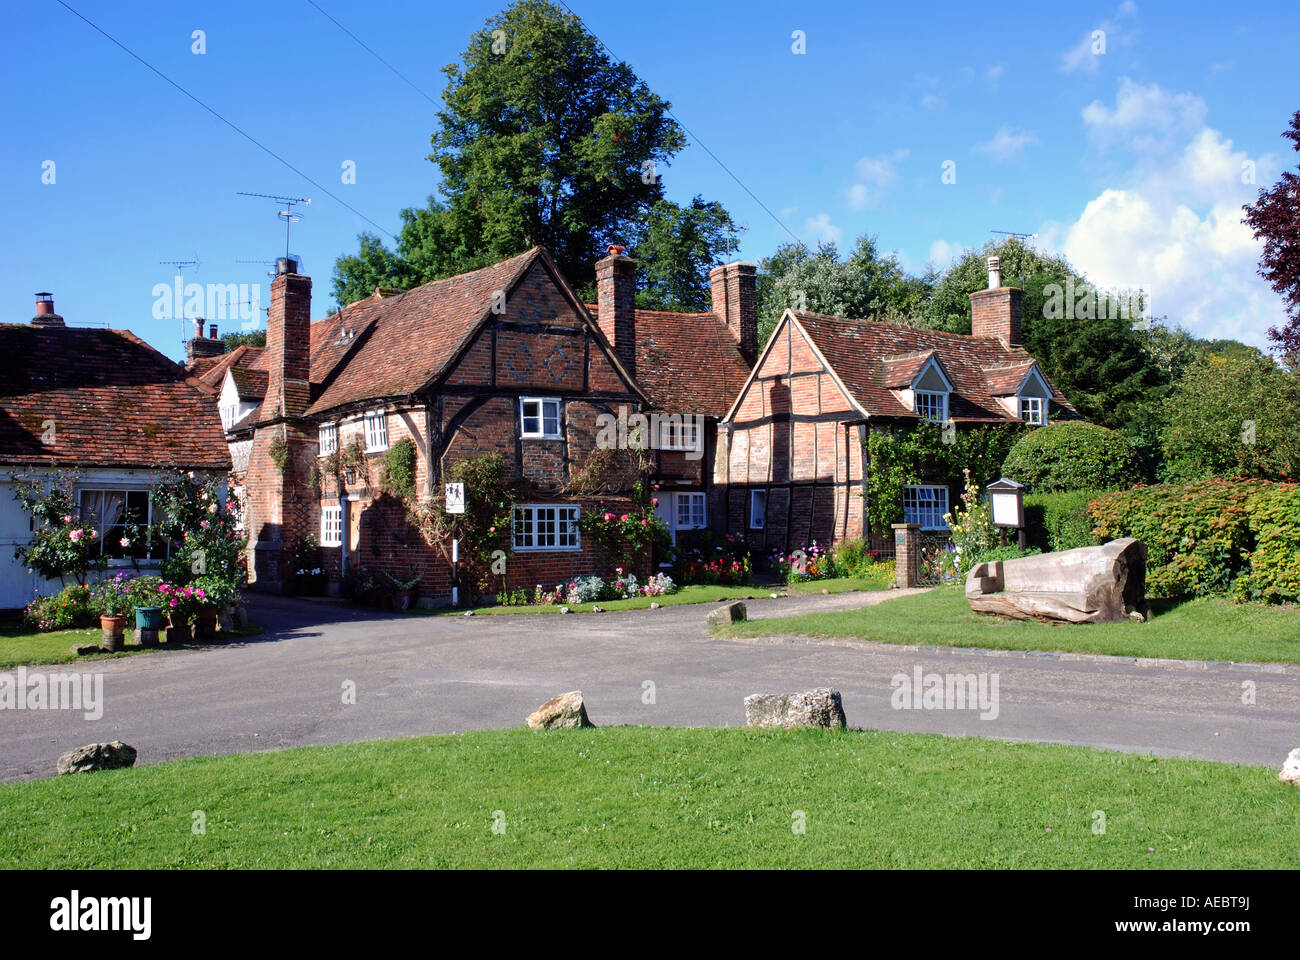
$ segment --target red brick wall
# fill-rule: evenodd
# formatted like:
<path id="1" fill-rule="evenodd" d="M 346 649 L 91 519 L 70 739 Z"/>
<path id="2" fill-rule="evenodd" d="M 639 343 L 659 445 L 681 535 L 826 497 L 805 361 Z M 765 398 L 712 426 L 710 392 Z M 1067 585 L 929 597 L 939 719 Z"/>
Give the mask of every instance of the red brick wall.
<path id="1" fill-rule="evenodd" d="M 636 262 L 625 255 L 613 255 L 598 261 L 595 267 L 598 303 L 598 323 L 603 333 L 612 345 L 621 364 L 631 375 L 635 376 L 636 351 L 635 294 L 635 276 Z"/>
<path id="2" fill-rule="evenodd" d="M 762 549 L 792 549 L 815 539 L 823 545 L 863 536 L 862 503 L 863 453 L 860 428 L 847 422 L 862 419 L 798 328 L 785 322 L 742 399 L 728 433 L 720 429 L 713 481 L 727 487 L 722 504 L 729 532 L 743 532 Z M 763 531 L 749 530 L 750 490 L 768 491 L 766 525 Z"/>
<path id="3" fill-rule="evenodd" d="M 972 310 L 972 336 L 998 339 L 1010 346 L 1021 345 L 1021 333 L 1022 292 L 1019 288 L 1002 287 L 994 289 L 979 290 L 969 294 Z"/>

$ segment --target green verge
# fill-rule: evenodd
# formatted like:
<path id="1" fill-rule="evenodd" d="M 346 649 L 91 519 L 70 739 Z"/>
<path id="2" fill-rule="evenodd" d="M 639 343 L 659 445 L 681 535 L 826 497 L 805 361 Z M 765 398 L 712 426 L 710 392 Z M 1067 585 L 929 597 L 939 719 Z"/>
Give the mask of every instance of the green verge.
<path id="1" fill-rule="evenodd" d="M 591 613 L 593 606 L 599 606 L 606 611 L 645 609 L 655 602 L 663 606 L 668 606 L 714 602 L 721 598 L 726 600 L 743 599 L 747 597 L 767 597 L 771 592 L 785 589 L 776 587 L 748 586 L 736 587 L 726 586 L 690 585 L 668 595 L 653 597 L 644 597 L 570 605 L 571 613 Z M 484 606 L 472 608 L 477 615 L 559 614 L 559 605 L 528 604 L 511 606 Z M 465 609 L 414 610 L 409 612 L 418 615 L 464 616 Z"/>
<path id="2" fill-rule="evenodd" d="M 100 642 L 103 633 L 99 628 L 37 632 L 21 627 L 0 627 L 0 669 L 8 669 L 21 665 L 56 664 L 118 658 L 146 653 L 165 652 L 168 647 L 142 647 L 132 644 L 113 654 L 94 654 L 80 657 L 70 651 L 74 644 Z M 262 633 L 264 628 L 251 624 L 248 628 L 221 632 L 220 637 L 226 639 L 250 636 Z"/>
<path id="3" fill-rule="evenodd" d="M 875 579 L 856 577 L 842 577 L 819 580 L 805 581 L 790 585 L 784 589 L 803 594 L 820 594 L 823 589 L 832 594 L 854 591 L 874 591 L 890 589 L 893 579 Z"/>
<path id="4" fill-rule="evenodd" d="M 745 637 L 797 635 L 854 639 L 882 643 L 1090 653 L 1124 656 L 1223 661 L 1300 663 L 1300 608 L 1236 603 L 1215 597 L 1174 604 L 1153 602 L 1153 619 L 1146 623 L 1063 625 L 1007 620 L 971 612 L 961 590 L 939 588 L 928 592 L 900 597 L 863 609 L 762 619 L 719 629 L 720 634 Z"/>
<path id="5" fill-rule="evenodd" d="M 1086 868 L 1294 868 L 1300 865 L 1300 794 L 1268 768 L 1122 754 L 1081 748 L 872 731 L 762 731 L 738 728 L 613 727 L 544 734 L 516 729 L 185 760 L 134 769 L 0 785 L 0 865 L 13 868 Z M 1096 810 L 1105 814 L 1105 833 L 1095 833 Z M 200 810 L 206 831 L 193 832 Z"/>

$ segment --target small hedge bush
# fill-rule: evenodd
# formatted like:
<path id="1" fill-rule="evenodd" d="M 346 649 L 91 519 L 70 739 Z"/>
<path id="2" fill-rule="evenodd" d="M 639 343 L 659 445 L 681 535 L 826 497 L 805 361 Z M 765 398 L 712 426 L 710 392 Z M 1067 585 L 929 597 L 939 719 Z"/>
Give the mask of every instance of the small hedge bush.
<path id="1" fill-rule="evenodd" d="M 1129 440 L 1119 432 L 1081 421 L 1064 421 L 1029 431 L 1016 442 L 1003 462 L 1003 475 L 1022 483 L 1033 493 L 1124 488 L 1142 480 L 1141 460 Z"/>
<path id="2" fill-rule="evenodd" d="M 1022 551 L 1018 546 L 1011 545 L 1004 547 L 998 546 L 977 553 L 971 564 L 971 568 L 985 562 L 1006 561 L 1031 556 L 1039 555 L 1042 551 L 1036 547 L 1031 546 Z"/>
<path id="3" fill-rule="evenodd" d="M 1094 524 L 1089 515 L 1088 508 L 1091 500 L 1102 495 L 1103 491 L 1082 490 L 1026 495 L 1024 501 L 1027 542 L 1043 551 L 1060 551 L 1080 547 L 1097 545 L 1099 541 L 1093 533 Z"/>
<path id="4" fill-rule="evenodd" d="M 1148 549 L 1147 572 L 1148 594 L 1176 598 L 1228 593 L 1238 599 L 1279 603 L 1300 601 L 1300 486 L 1294 483 L 1213 478 L 1184 484 L 1164 484 L 1107 494 L 1093 501 L 1089 513 L 1097 525 L 1094 532 L 1103 540 L 1127 536 L 1143 539 Z"/>

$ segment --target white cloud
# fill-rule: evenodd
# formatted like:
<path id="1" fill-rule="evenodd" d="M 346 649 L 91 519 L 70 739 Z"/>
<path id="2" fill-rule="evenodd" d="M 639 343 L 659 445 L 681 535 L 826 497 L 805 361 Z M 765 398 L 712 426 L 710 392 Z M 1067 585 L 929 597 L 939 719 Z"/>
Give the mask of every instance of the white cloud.
<path id="1" fill-rule="evenodd" d="M 1113 47 L 1130 45 L 1137 30 L 1131 30 L 1122 22 L 1135 20 L 1138 10 L 1137 5 L 1129 0 L 1124 0 L 1118 8 L 1114 18 L 1105 20 L 1097 27 L 1088 31 L 1079 42 L 1062 54 L 1060 70 L 1066 72 L 1084 71 L 1092 74 L 1099 70 L 1103 58 Z"/>
<path id="2" fill-rule="evenodd" d="M 973 148 L 976 152 L 987 153 L 996 159 L 1005 161 L 1013 157 L 1020 152 L 1029 144 L 1038 142 L 1037 136 L 1030 131 L 1017 131 L 1004 124 L 990 140 L 977 144 Z"/>
<path id="3" fill-rule="evenodd" d="M 1172 94 L 1155 86 L 1142 87 L 1124 80 L 1113 108 L 1094 103 L 1083 111 L 1083 121 L 1094 142 L 1105 145 L 1120 143 L 1133 154 L 1133 165 L 1118 183 L 1104 188 L 1070 224 L 1047 224 L 1041 229 L 1044 245 L 1060 251 L 1096 285 L 1109 289 L 1145 289 L 1152 316 L 1166 315 L 1201 337 L 1225 337 L 1265 346 L 1267 328 L 1284 322 L 1281 301 L 1256 273 L 1260 247 L 1242 221 L 1242 204 L 1253 200 L 1259 186 L 1243 181 L 1244 165 L 1254 164 L 1256 181 L 1265 185 L 1277 177 L 1281 161 L 1274 153 L 1253 158 L 1204 122 L 1207 111 L 1203 101 L 1191 94 Z"/>
<path id="4" fill-rule="evenodd" d="M 985 74 L 985 78 L 992 83 L 996 83 L 1003 75 L 1005 71 L 1005 64 L 1000 63 L 986 69 Z"/>
<path id="5" fill-rule="evenodd" d="M 803 229 L 805 235 L 811 236 L 818 242 L 829 242 L 838 243 L 842 241 L 843 235 L 843 229 L 831 223 L 829 214 L 823 212 L 804 220 Z"/>
<path id="6" fill-rule="evenodd" d="M 855 168 L 859 182 L 850 187 L 847 198 L 850 209 L 862 210 L 878 201 L 883 193 L 893 187 L 899 180 L 899 174 L 897 166 L 909 156 L 910 151 L 904 147 L 890 153 L 873 156 L 864 156 L 857 161 Z"/>
<path id="7" fill-rule="evenodd" d="M 1136 149 L 1148 149 L 1154 146 L 1168 146 L 1171 139 L 1203 127 L 1208 110 L 1206 103 L 1198 96 L 1188 93 L 1173 94 L 1156 84 L 1141 85 L 1124 76 L 1121 81 L 1113 108 L 1095 100 L 1083 109 L 1082 116 L 1088 135 L 1099 145 L 1107 147 L 1124 142 Z"/>

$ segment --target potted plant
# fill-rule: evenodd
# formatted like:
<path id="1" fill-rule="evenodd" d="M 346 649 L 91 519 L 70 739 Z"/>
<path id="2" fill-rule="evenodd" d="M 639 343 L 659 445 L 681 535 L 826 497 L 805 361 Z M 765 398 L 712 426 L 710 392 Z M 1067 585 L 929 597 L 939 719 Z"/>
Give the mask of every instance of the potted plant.
<path id="1" fill-rule="evenodd" d="M 158 632 L 162 626 L 162 598 L 158 589 L 162 582 L 160 578 L 155 576 L 140 576 L 131 580 L 128 589 L 129 598 L 134 611 L 135 622 L 138 638 L 142 645 L 156 645 L 158 638 Z"/>
<path id="2" fill-rule="evenodd" d="M 211 575 L 205 575 L 196 579 L 190 586 L 194 591 L 198 601 L 196 612 L 196 622 L 198 629 L 198 637 L 202 639 L 215 639 L 217 620 L 220 609 L 230 605 L 235 601 L 237 594 L 234 584 L 222 578 Z"/>
<path id="3" fill-rule="evenodd" d="M 420 577 L 419 571 L 409 566 L 404 577 L 395 577 L 391 575 L 386 575 L 393 588 L 392 594 L 393 610 L 404 611 L 410 609 L 414 601 Z"/>
<path id="4" fill-rule="evenodd" d="M 167 631 L 167 641 L 169 645 L 189 642 L 192 638 L 190 623 L 203 601 L 192 586 L 179 587 L 165 582 L 159 585 L 159 593 L 163 600 L 163 605 L 168 614 L 170 626 Z"/>
<path id="5" fill-rule="evenodd" d="M 119 573 L 115 577 L 101 581 L 93 592 L 99 609 L 102 634 L 102 648 L 109 652 L 115 652 L 121 648 L 126 624 L 126 614 L 131 607 L 129 588 L 124 574 Z"/>

